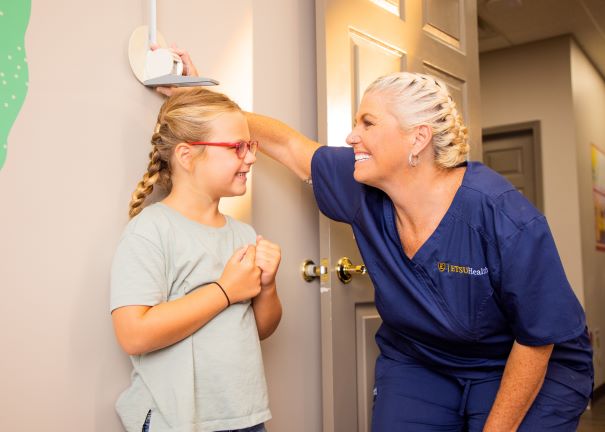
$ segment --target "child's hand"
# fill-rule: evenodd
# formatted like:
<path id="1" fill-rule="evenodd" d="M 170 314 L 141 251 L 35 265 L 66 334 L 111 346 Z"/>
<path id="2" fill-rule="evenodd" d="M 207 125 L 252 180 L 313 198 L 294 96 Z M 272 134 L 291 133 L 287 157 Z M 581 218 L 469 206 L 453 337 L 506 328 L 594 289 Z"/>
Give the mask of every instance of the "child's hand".
<path id="1" fill-rule="evenodd" d="M 277 270 L 279 266 L 281 258 L 281 251 L 279 246 L 264 239 L 261 235 L 257 236 L 256 255 L 256 264 L 261 270 L 261 287 L 266 287 L 274 283 Z"/>
<path id="2" fill-rule="evenodd" d="M 237 250 L 227 263 L 221 277 L 219 278 L 218 283 L 222 286 L 229 298 L 232 304 L 247 300 L 257 296 L 260 292 L 261 288 L 261 271 L 256 262 L 256 248 L 253 244 Z"/>

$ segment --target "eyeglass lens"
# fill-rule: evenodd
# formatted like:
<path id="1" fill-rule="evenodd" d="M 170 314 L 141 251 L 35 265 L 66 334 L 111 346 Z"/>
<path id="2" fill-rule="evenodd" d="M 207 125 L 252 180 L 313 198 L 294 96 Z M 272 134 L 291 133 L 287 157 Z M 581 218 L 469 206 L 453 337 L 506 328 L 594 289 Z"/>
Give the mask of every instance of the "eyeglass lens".
<path id="1" fill-rule="evenodd" d="M 257 147 L 258 145 L 257 141 L 243 141 L 238 143 L 237 152 L 238 157 L 243 159 L 249 150 L 253 155 L 256 154 Z"/>

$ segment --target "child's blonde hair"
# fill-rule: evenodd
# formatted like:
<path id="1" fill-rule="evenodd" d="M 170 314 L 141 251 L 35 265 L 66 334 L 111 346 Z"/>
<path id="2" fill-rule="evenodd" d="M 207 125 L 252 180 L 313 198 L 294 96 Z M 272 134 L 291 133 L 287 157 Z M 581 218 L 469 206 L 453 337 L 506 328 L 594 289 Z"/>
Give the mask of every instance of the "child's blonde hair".
<path id="1" fill-rule="evenodd" d="M 153 190 L 155 184 L 159 184 L 169 193 L 172 187 L 171 174 L 171 159 L 175 145 L 185 142 L 201 141 L 206 140 L 210 132 L 210 122 L 219 115 L 226 112 L 241 111 L 240 107 L 225 95 L 198 87 L 177 92 L 166 100 L 160 110 L 154 132 L 151 139 L 152 149 L 149 155 L 150 160 L 146 172 L 133 193 L 129 208 L 130 219 L 142 211 L 144 201 Z"/>
<path id="2" fill-rule="evenodd" d="M 441 167 L 446 168 L 454 167 L 465 161 L 470 148 L 468 143 L 467 130 L 459 113 L 456 105 L 443 82 L 431 75 L 405 72 L 400 72 L 381 77 L 376 80 L 366 89 L 366 93 L 375 92 L 384 92 L 391 100 L 391 107 L 403 127 L 408 128 L 423 124 L 430 126 L 433 134 L 432 141 L 436 164 Z"/>

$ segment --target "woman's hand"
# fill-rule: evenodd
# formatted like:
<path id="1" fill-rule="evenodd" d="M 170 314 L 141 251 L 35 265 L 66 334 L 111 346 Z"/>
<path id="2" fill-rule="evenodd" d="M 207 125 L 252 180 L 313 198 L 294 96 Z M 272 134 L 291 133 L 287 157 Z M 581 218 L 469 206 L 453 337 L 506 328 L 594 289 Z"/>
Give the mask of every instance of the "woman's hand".
<path id="1" fill-rule="evenodd" d="M 174 56 L 179 57 L 183 64 L 183 76 L 199 76 L 197 69 L 194 64 L 189 54 L 186 50 L 178 48 L 175 44 L 172 44 L 170 48 Z M 183 89 L 178 87 L 156 87 L 156 91 L 168 97 L 172 95 L 175 91 L 179 91 Z M 151 51 L 158 49 L 159 45 L 153 43 L 150 47 Z"/>
<path id="2" fill-rule="evenodd" d="M 232 304 L 247 300 L 255 297 L 261 292 L 261 269 L 257 266 L 256 261 L 257 254 L 255 245 L 250 245 L 236 251 L 227 263 L 223 272 L 218 282 L 223 288 L 228 296 L 231 303 Z"/>
<path id="3" fill-rule="evenodd" d="M 175 54 L 179 56 L 183 64 L 183 75 L 186 76 L 195 76 L 195 77 L 199 76 L 198 72 L 189 54 L 186 50 L 178 48 L 175 44 L 171 44 L 171 51 Z"/>
<path id="4" fill-rule="evenodd" d="M 256 254 L 256 265 L 261 269 L 261 288 L 266 288 L 273 285 L 275 282 L 275 278 L 281 259 L 281 251 L 279 246 L 263 238 L 262 236 L 258 235 L 257 237 Z"/>

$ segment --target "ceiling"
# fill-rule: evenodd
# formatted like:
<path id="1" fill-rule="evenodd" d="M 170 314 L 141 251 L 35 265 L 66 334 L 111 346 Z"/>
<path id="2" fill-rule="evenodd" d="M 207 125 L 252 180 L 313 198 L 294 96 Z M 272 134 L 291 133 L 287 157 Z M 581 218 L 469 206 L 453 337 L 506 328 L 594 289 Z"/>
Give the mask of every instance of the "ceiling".
<path id="1" fill-rule="evenodd" d="M 572 34 L 576 41 L 592 61 L 599 71 L 605 78 L 605 0 L 478 0 L 479 32 L 479 52 L 485 52 L 566 34 Z"/>

